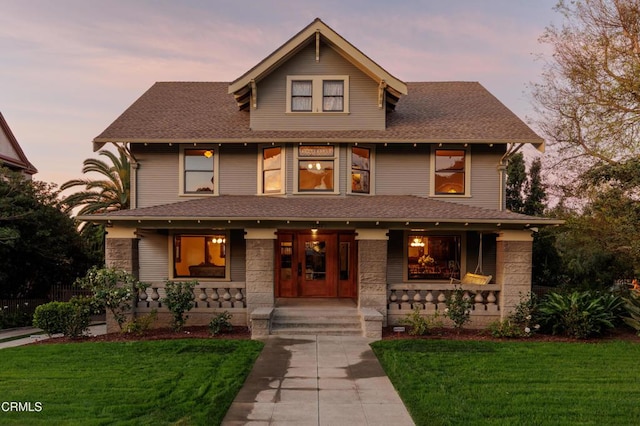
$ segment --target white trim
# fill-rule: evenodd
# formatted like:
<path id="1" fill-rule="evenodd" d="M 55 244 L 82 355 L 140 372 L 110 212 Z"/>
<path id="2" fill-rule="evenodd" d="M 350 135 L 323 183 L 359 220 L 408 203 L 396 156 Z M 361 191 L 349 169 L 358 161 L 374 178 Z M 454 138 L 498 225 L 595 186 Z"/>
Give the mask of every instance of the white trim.
<path id="1" fill-rule="evenodd" d="M 429 174 L 430 172 L 429 196 L 436 198 L 471 198 L 471 150 L 469 146 L 449 145 L 444 146 L 432 145 L 430 155 Z M 435 154 L 436 150 L 461 150 L 465 151 L 465 194 L 435 194 L 435 160 L 436 156 Z"/>
<path id="2" fill-rule="evenodd" d="M 318 114 L 349 114 L 349 75 L 288 75 L 286 78 L 286 114 L 302 115 L 307 114 L 313 115 Z M 344 82 L 343 111 L 323 111 L 323 80 L 341 80 Z M 312 111 L 291 111 L 291 94 L 292 82 L 299 80 L 312 81 Z"/>
<path id="3" fill-rule="evenodd" d="M 326 146 L 332 146 L 334 150 L 334 157 L 304 157 L 307 159 L 312 160 L 316 159 L 322 161 L 333 161 L 334 165 L 333 180 L 333 191 L 299 191 L 299 161 L 300 159 L 298 155 L 300 146 L 325 146 L 321 144 L 300 144 L 293 146 L 294 153 L 293 154 L 293 188 L 292 193 L 298 195 L 336 195 L 340 194 L 340 145 L 338 144 L 330 144 Z"/>
<path id="4" fill-rule="evenodd" d="M 181 144 L 179 151 L 179 180 L 178 195 L 181 196 L 198 197 L 215 196 L 219 194 L 219 168 L 220 146 L 216 147 L 212 145 L 193 145 Z M 213 193 L 193 193 L 184 191 L 184 151 L 188 149 L 207 149 L 213 151 L 213 172 L 214 178 Z"/>
<path id="5" fill-rule="evenodd" d="M 363 144 L 360 145 L 356 144 L 351 144 L 347 146 L 347 161 L 346 168 L 347 172 L 346 183 L 346 193 L 349 194 L 365 196 L 371 195 L 375 195 L 375 145 Z M 353 147 L 369 149 L 370 154 L 369 163 L 369 193 L 359 192 L 353 192 L 351 183 L 352 163 L 351 165 L 352 151 Z"/>
<path id="6" fill-rule="evenodd" d="M 262 144 L 258 146 L 257 159 L 257 195 L 282 195 L 286 193 L 286 150 L 284 144 Z M 269 148 L 280 148 L 281 150 L 280 168 L 281 172 L 281 190 L 277 192 L 271 192 L 265 193 L 263 186 L 263 154 L 264 150 Z"/>

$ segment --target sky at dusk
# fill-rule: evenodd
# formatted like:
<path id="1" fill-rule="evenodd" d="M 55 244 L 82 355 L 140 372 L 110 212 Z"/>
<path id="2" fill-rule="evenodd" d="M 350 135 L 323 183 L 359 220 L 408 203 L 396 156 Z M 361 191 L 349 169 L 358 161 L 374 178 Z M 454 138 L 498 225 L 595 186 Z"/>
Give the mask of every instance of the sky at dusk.
<path id="1" fill-rule="evenodd" d="M 558 0 L 416 0 L 392 2 L 375 0 L 274 1 L 172 0 L 151 1 L 129 0 L 90 1 L 85 0 L 2 0 L 0 18 L 0 109 L 28 158 L 40 170 L 35 179 L 60 185 L 67 180 L 80 178 L 83 159 L 99 156 L 92 151 L 92 139 L 99 134 L 156 81 L 232 81 L 271 53 L 317 17 L 392 74 L 403 81 L 478 81 L 526 122 L 532 114 L 527 85 L 539 80 L 542 63 L 536 57 L 549 53 L 549 48 L 537 42 L 544 28 L 561 18 L 552 8 Z"/>

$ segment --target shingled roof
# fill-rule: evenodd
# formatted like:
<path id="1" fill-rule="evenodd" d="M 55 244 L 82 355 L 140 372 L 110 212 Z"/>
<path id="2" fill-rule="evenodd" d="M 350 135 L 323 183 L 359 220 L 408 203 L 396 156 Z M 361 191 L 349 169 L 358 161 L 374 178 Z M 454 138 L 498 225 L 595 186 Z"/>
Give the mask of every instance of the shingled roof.
<path id="1" fill-rule="evenodd" d="M 173 220 L 238 221 L 268 220 L 312 221 L 391 222 L 421 222 L 506 224 L 520 225 L 553 224 L 561 222 L 504 211 L 488 209 L 421 197 L 400 195 L 360 196 L 333 196 L 279 197 L 222 195 L 215 197 L 206 197 L 170 204 L 113 212 L 106 215 L 79 216 L 79 220 L 100 221 L 110 220 L 117 221 L 136 221 L 140 220 L 161 221 Z"/>
<path id="2" fill-rule="evenodd" d="M 233 96 L 228 94 L 229 82 L 157 82 L 93 141 L 95 150 L 108 142 L 202 142 L 221 143 L 236 142 L 259 143 L 277 141 L 313 142 L 333 140 L 347 142 L 427 143 L 439 142 L 450 143 L 531 143 L 540 147 L 545 142 L 519 118 L 477 82 L 421 82 L 407 83 L 408 94 L 399 101 L 395 111 L 388 114 L 386 130 L 310 131 L 301 130 L 281 131 L 251 130 L 249 126 L 249 111 L 239 111 Z"/>

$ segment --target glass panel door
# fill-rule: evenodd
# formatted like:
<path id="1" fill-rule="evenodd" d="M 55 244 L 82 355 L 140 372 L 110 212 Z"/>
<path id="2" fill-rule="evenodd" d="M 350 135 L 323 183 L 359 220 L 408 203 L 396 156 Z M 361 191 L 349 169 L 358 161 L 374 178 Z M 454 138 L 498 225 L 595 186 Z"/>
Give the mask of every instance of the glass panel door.
<path id="1" fill-rule="evenodd" d="M 306 297 L 314 296 L 321 297 L 336 297 L 337 293 L 336 248 L 336 234 L 299 234 L 299 245 L 302 249 L 299 258 L 302 270 L 300 286 L 301 296 Z"/>

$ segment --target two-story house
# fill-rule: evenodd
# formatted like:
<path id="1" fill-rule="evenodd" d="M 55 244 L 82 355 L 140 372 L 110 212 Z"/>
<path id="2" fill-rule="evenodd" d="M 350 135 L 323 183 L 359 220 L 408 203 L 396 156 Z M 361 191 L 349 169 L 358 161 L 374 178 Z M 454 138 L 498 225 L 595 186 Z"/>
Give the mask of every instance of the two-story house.
<path id="1" fill-rule="evenodd" d="M 0 166 L 10 168 L 8 169 L 22 173 L 27 179 L 31 179 L 34 174 L 38 172 L 35 167 L 27 158 L 10 128 L 8 124 L 0 112 Z"/>
<path id="2" fill-rule="evenodd" d="M 108 143 L 127 145 L 132 157 L 131 210 L 81 218 L 107 223 L 106 264 L 126 268 L 151 285 L 139 298 L 138 313 L 160 307 L 166 280 L 198 280 L 190 323 L 206 324 L 215 312 L 230 311 L 236 324 L 250 324 L 254 335 L 305 330 L 286 328 L 303 324 L 310 333 L 318 327 L 379 337 L 382 324 L 395 324 L 416 305 L 427 315 L 442 309 L 455 280 L 477 271 L 491 281 L 484 286 L 468 286 L 475 303 L 472 319 L 477 327 L 505 316 L 530 289 L 532 232 L 555 221 L 512 213 L 504 209 L 505 158 L 508 146 L 526 144 L 542 148 L 544 141 L 477 82 L 404 82 L 393 76 L 318 18 L 266 58 L 232 82 L 157 82 L 93 141 L 96 150 Z M 356 321 L 340 323 L 340 311 L 356 316 Z"/>

